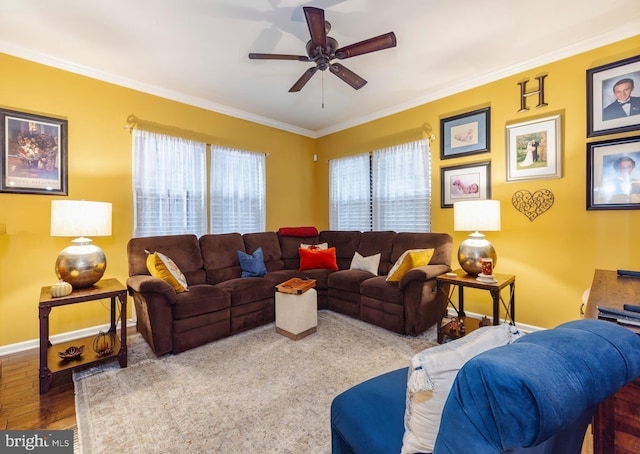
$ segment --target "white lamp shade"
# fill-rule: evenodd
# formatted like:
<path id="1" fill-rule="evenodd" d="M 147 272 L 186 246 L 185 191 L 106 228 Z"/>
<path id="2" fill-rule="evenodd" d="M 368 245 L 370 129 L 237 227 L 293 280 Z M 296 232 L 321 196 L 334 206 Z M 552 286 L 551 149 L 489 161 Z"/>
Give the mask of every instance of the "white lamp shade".
<path id="1" fill-rule="evenodd" d="M 501 227 L 500 216 L 500 201 L 496 200 L 476 200 L 472 201 L 462 201 L 454 203 L 454 231 L 499 231 Z"/>
<path id="2" fill-rule="evenodd" d="M 112 204 L 105 202 L 62 200 L 53 200 L 51 207 L 51 236 L 81 237 L 110 236 L 112 233 Z"/>

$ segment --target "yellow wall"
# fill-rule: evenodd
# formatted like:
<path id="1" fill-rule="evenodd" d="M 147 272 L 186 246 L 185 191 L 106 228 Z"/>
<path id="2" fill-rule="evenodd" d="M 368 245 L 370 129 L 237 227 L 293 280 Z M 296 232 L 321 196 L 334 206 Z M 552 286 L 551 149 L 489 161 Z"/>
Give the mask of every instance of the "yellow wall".
<path id="1" fill-rule="evenodd" d="M 586 143 L 611 137 L 631 136 L 638 133 L 629 133 L 590 139 L 586 139 L 586 70 L 638 54 L 640 40 L 638 36 L 451 96 L 360 126 L 320 138 L 317 145 L 320 161 L 326 164 L 317 170 L 317 180 L 322 185 L 322 205 L 327 203 L 328 159 L 372 150 L 391 145 L 396 137 L 416 139 L 431 132 L 439 136 L 439 119 L 487 106 L 491 106 L 491 152 L 487 153 L 440 161 L 440 137 L 431 143 L 433 187 L 432 212 L 432 231 L 453 233 L 454 252 L 469 232 L 453 232 L 453 210 L 440 208 L 440 167 L 491 160 L 492 198 L 501 201 L 502 231 L 485 233 L 498 252 L 497 273 L 516 274 L 516 319 L 522 323 L 543 327 L 552 327 L 564 321 L 578 318 L 582 293 L 590 285 L 595 269 L 640 269 L 640 244 L 637 227 L 640 223 L 640 210 L 586 211 Z M 562 125 L 563 177 L 558 179 L 506 182 L 505 125 L 560 113 Z M 511 205 L 511 197 L 518 189 L 533 192 L 538 189 L 550 189 L 556 198 L 551 210 L 531 222 Z M 529 112 L 518 113 L 520 102 L 518 82 L 529 78 L 528 91 L 537 88 L 535 77 L 547 73 L 545 84 L 545 101 L 550 105 L 536 109 L 537 97 L 528 99 Z M 488 293 L 473 294 L 479 304 L 464 304 L 471 311 L 490 314 Z M 452 266 L 457 267 L 455 252 Z"/>
<path id="2" fill-rule="evenodd" d="M 183 133 L 208 142 L 241 149 L 269 153 L 267 160 L 267 229 L 274 230 L 281 226 L 316 224 L 317 208 L 307 202 L 314 199 L 313 160 L 315 141 L 309 138 L 204 110 L 9 56 L 0 53 L 0 107 L 8 109 L 68 119 L 69 199 L 99 200 L 113 203 L 113 236 L 94 238 L 94 242 L 104 249 L 109 264 L 105 277 L 115 277 L 124 283 L 127 276 L 126 244 L 133 231 L 131 180 L 131 134 L 124 128 L 130 115 L 142 119 L 145 126 L 162 131 Z M 38 338 L 37 305 L 41 287 L 55 283 L 54 263 L 59 252 L 68 245 L 71 238 L 54 238 L 49 235 L 51 200 L 65 197 L 21 194 L 0 194 L 0 224 L 6 224 L 7 235 L 0 235 L 0 346 Z M 51 314 L 51 333 L 55 334 L 108 323 L 107 302 L 81 304 L 54 309 Z"/>
<path id="3" fill-rule="evenodd" d="M 640 35 L 630 39 L 445 98 L 400 113 L 315 140 L 153 96 L 9 56 L 0 53 L 0 107 L 67 119 L 69 123 L 69 198 L 113 202 L 113 236 L 93 239 L 104 249 L 108 259 L 107 276 L 127 280 L 126 244 L 132 234 L 131 167 L 131 134 L 123 128 L 132 114 L 151 129 L 190 135 L 197 139 L 234 148 L 270 153 L 267 163 L 267 230 L 287 225 L 316 225 L 319 229 L 328 228 L 328 159 L 364 152 L 439 133 L 439 119 L 485 106 L 491 106 L 491 153 L 439 161 L 439 136 L 432 144 L 433 200 L 432 231 L 453 233 L 454 251 L 467 234 L 452 231 L 452 209 L 440 209 L 440 167 L 491 159 L 492 198 L 502 200 L 502 231 L 487 234 L 500 254 L 496 272 L 517 274 L 517 320 L 523 323 L 546 328 L 577 317 L 582 292 L 590 285 L 594 269 L 640 269 L 640 245 L 631 228 L 640 224 L 640 211 L 586 211 L 586 69 L 638 54 Z M 50 201 L 61 196 L 0 194 L 0 224 L 6 224 L 7 235 L 0 235 L 0 347 L 38 338 L 37 302 L 41 287 L 55 282 L 53 267 L 58 252 L 68 245 L 68 239 L 49 237 Z M 505 182 L 505 124 L 556 114 L 562 115 L 563 144 L 563 177 L 559 179 Z M 108 323 L 107 302 L 76 305 L 53 310 L 51 324 L 53 334 Z M 511 195 L 518 189 L 533 191 L 543 188 L 553 191 L 556 200 L 551 210 L 531 222 L 511 206 Z M 549 106 L 519 114 L 519 81 L 530 78 L 529 88 L 535 88 L 535 76 L 546 73 L 546 100 Z M 472 311 L 487 313 L 486 295 L 478 294 L 479 303 L 467 306 Z M 312 153 L 318 153 L 318 162 L 313 162 Z"/>

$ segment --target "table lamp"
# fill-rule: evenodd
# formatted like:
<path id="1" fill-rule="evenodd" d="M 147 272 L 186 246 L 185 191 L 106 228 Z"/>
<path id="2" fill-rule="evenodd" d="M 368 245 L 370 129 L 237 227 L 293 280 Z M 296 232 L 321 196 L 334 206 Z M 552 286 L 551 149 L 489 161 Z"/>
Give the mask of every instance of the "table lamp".
<path id="1" fill-rule="evenodd" d="M 469 274 L 476 276 L 482 272 L 481 258 L 492 258 L 494 267 L 497 262 L 497 255 L 493 246 L 480 231 L 500 231 L 500 200 L 475 200 L 473 201 L 462 201 L 454 203 L 454 231 L 472 231 L 468 238 L 460 244 L 458 252 L 458 260 L 461 268 Z"/>
<path id="2" fill-rule="evenodd" d="M 59 236 L 78 237 L 71 241 L 72 245 L 62 250 L 56 260 L 55 271 L 58 278 L 71 284 L 73 288 L 82 288 L 91 286 L 101 279 L 106 269 L 106 258 L 102 249 L 92 243 L 88 236 L 110 236 L 112 232 L 112 204 L 104 202 L 64 200 L 53 200 L 51 207 L 51 236 Z"/>

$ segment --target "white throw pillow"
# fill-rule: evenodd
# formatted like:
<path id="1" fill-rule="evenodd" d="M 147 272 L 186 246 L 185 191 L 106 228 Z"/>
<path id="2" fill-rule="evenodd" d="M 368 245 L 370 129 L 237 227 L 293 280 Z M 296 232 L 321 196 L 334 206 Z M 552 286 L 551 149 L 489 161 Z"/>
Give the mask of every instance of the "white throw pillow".
<path id="1" fill-rule="evenodd" d="M 367 271 L 377 276 L 378 274 L 378 269 L 381 257 L 381 253 L 366 257 L 364 257 L 356 251 L 353 257 L 350 267 L 351 270 L 360 270 Z"/>
<path id="2" fill-rule="evenodd" d="M 328 249 L 328 243 L 326 242 L 324 243 L 316 244 L 310 245 L 312 244 L 306 244 L 302 243 L 300 244 L 300 248 L 304 249 L 317 250 L 324 250 Z"/>
<path id="3" fill-rule="evenodd" d="M 418 453 L 432 453 L 434 448 L 444 406 L 458 371 L 470 359 L 487 350 L 513 342 L 520 335 L 516 327 L 506 324 L 496 326 L 488 326 L 480 328 L 457 340 L 424 350 L 413 357 L 409 370 L 407 393 L 407 402 L 405 414 L 405 430 L 401 454 Z"/>

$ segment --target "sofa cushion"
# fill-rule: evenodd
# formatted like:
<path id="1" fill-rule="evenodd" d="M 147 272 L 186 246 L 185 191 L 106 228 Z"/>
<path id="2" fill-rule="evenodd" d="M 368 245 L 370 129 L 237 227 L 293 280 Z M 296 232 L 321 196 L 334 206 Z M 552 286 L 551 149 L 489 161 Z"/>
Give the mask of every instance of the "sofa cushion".
<path id="1" fill-rule="evenodd" d="M 214 285 L 228 280 L 241 277 L 241 269 L 237 252 L 238 250 L 245 251 L 244 242 L 242 236 L 238 233 L 230 233 L 228 234 L 210 234 L 204 235 L 199 239 L 200 243 L 206 276 L 207 282 Z"/>
<path id="2" fill-rule="evenodd" d="M 147 251 L 160 252 L 171 258 L 186 278 L 187 282 L 191 285 L 200 284 L 206 282 L 206 280 L 200 248 L 200 244 L 197 237 L 191 234 L 177 235 L 157 236 L 134 238 L 130 239 L 127 245 L 127 251 L 129 270 L 129 276 L 150 274 L 146 264 L 147 256 Z"/>
<path id="3" fill-rule="evenodd" d="M 382 275 L 387 275 L 393 264 L 391 260 L 391 255 L 394 239 L 397 234 L 392 231 L 366 231 L 361 234 L 358 250 L 359 254 L 365 257 L 380 253 L 380 261 L 377 274 Z"/>
<path id="4" fill-rule="evenodd" d="M 405 430 L 402 453 L 433 452 L 436 438 L 439 429 L 442 412 L 453 383 L 460 368 L 470 359 L 483 352 L 496 347 L 509 344 L 519 336 L 515 327 L 507 324 L 497 326 L 489 326 L 478 329 L 457 340 L 424 350 L 413 357 L 409 369 L 407 392 L 407 405 L 405 415 Z"/>
<path id="5" fill-rule="evenodd" d="M 358 250 L 361 236 L 361 231 L 336 231 L 328 230 L 326 231 L 321 231 L 319 235 L 319 242 L 327 242 L 330 247 L 336 247 L 336 259 L 339 269 L 349 269 L 354 253 Z"/>
<path id="6" fill-rule="evenodd" d="M 338 267 L 336 263 L 336 250 L 334 246 L 325 250 L 318 249 L 318 250 L 299 248 L 300 260 L 300 266 L 299 270 L 301 271 L 313 269 L 321 269 L 338 270 Z"/>
<path id="7" fill-rule="evenodd" d="M 358 294 L 360 293 L 360 284 L 364 281 L 372 278 L 372 274 L 370 272 L 361 270 L 339 270 L 330 274 L 328 278 L 328 286 L 332 289 L 350 292 Z"/>
<path id="8" fill-rule="evenodd" d="M 309 244 L 314 244 L 318 243 L 318 236 L 282 236 L 278 233 L 278 238 L 281 250 L 284 268 L 288 270 L 297 270 L 299 267 L 300 261 L 298 249 L 302 243 Z"/>
<path id="9" fill-rule="evenodd" d="M 397 285 L 393 285 L 386 281 L 386 276 L 376 276 L 378 277 L 373 277 L 362 282 L 360 286 L 360 294 L 374 299 L 400 305 L 404 305 L 404 293 Z"/>
<path id="10" fill-rule="evenodd" d="M 175 304 L 172 306 L 173 318 L 177 320 L 184 319 L 208 313 L 222 310 L 230 307 L 230 295 L 226 292 L 208 284 L 192 285 L 188 292 L 181 293 L 177 296 Z"/>
<path id="11" fill-rule="evenodd" d="M 242 271 L 241 277 L 261 277 L 265 275 L 267 271 L 265 267 L 262 248 L 258 247 L 252 254 L 248 254 L 242 251 L 237 251 L 240 264 Z"/>
<path id="12" fill-rule="evenodd" d="M 259 301 L 270 298 L 273 300 L 275 293 L 274 285 L 270 280 L 258 277 L 248 277 L 232 279 L 218 283 L 214 286 L 230 294 L 232 307 Z"/>
<path id="13" fill-rule="evenodd" d="M 282 253 L 279 240 L 277 234 L 274 232 L 259 232 L 255 233 L 247 233 L 242 235 L 245 247 L 245 252 L 254 251 L 259 247 L 261 247 L 263 252 L 264 262 L 267 272 L 270 272 L 284 269 L 284 263 L 282 257 Z"/>
<path id="14" fill-rule="evenodd" d="M 177 293 L 188 291 L 188 285 L 185 277 L 176 264 L 167 256 L 159 252 L 155 252 L 153 253 L 149 253 L 146 261 L 148 270 L 151 276 L 161 279 L 170 284 Z"/>
<path id="15" fill-rule="evenodd" d="M 380 260 L 381 255 L 380 253 L 365 257 L 364 257 L 356 251 L 354 254 L 350 267 L 351 270 L 361 270 L 366 271 L 374 275 L 378 275 L 378 271 Z"/>
<path id="16" fill-rule="evenodd" d="M 300 244 L 300 248 L 304 249 L 313 250 L 324 250 L 328 249 L 328 243 L 324 242 L 326 243 L 312 244 L 308 244 L 302 243 Z"/>
<path id="17" fill-rule="evenodd" d="M 411 269 L 416 267 L 428 265 L 434 253 L 434 249 L 414 249 L 403 252 L 389 272 L 389 274 L 386 279 L 389 282 L 399 282 L 406 273 Z"/>

